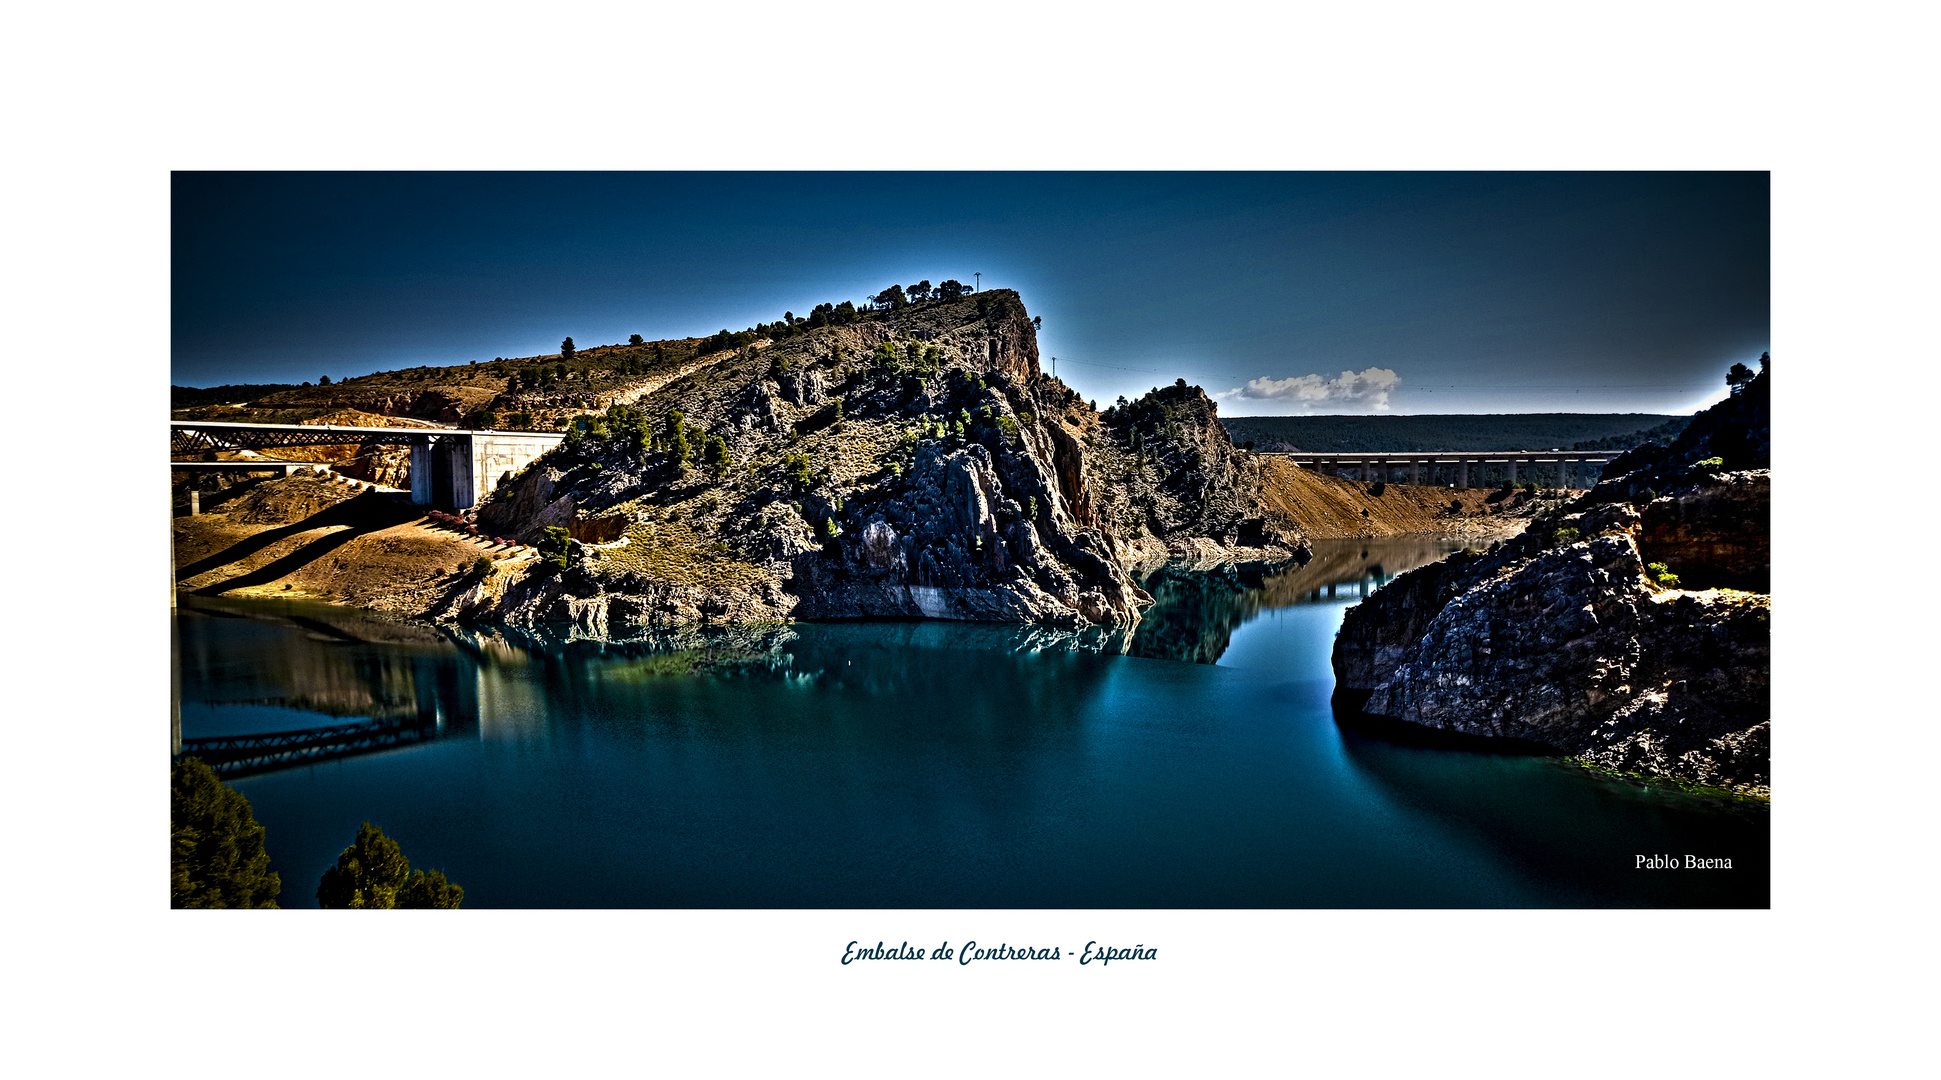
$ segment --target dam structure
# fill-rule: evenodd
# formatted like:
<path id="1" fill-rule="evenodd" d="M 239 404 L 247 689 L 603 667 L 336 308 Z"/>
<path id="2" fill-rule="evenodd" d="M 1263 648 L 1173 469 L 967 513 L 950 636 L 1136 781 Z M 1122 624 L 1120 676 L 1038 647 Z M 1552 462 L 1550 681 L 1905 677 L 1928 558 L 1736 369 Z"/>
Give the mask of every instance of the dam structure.
<path id="1" fill-rule="evenodd" d="M 418 505 L 453 511 L 472 508 L 500 482 L 515 475 L 565 439 L 562 433 L 430 428 L 388 428 L 321 425 L 171 421 L 171 471 L 223 470 L 266 471 L 318 466 L 317 462 L 282 461 L 270 459 L 219 462 L 180 459 L 191 456 L 208 457 L 223 450 L 261 452 L 296 446 L 408 446 L 411 501 Z"/>

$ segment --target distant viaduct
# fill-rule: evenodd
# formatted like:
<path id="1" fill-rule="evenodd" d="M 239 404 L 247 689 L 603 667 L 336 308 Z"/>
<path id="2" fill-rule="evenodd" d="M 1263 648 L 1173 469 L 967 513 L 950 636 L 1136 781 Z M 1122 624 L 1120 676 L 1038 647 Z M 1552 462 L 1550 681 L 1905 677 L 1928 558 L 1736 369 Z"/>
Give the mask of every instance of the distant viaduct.
<path id="1" fill-rule="evenodd" d="M 1516 483 L 1520 464 L 1539 468 L 1547 465 L 1558 487 L 1569 487 L 1567 470 L 1572 466 L 1608 464 L 1617 454 L 1606 451 L 1517 451 L 1311 453 L 1299 451 L 1254 451 L 1263 455 L 1284 457 L 1310 470 L 1339 472 L 1345 468 L 1358 468 L 1360 479 L 1401 482 L 1392 471 L 1406 466 L 1409 484 L 1450 484 L 1457 488 L 1469 488 L 1472 466 L 1477 467 L 1479 482 L 1484 466 L 1506 467 L 1508 479 Z"/>

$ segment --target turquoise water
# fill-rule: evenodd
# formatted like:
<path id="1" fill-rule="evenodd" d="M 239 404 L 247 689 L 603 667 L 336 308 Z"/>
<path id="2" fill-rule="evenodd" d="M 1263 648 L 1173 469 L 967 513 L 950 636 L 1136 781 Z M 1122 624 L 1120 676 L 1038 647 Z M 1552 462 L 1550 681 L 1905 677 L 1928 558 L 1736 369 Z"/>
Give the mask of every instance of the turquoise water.
<path id="1" fill-rule="evenodd" d="M 1171 629 L 1146 641 L 936 622 L 813 624 L 613 642 L 505 632 L 428 631 L 300 605 L 198 601 L 178 613 L 184 739 L 293 730 L 368 718 L 423 724 L 424 742 L 241 776 L 285 885 L 284 906 L 310 906 L 317 879 L 366 819 L 383 826 L 417 866 L 443 868 L 474 907 L 1203 907 L 1764 906 L 1768 903 L 1767 810 L 1606 780 L 1548 758 L 1407 745 L 1342 729 L 1331 714 L 1328 654 L 1344 608 L 1405 564 L 1441 551 L 1323 550 L 1311 566 L 1251 588 L 1193 592 L 1195 619 L 1152 620 Z M 1731 871 L 1639 871 L 1636 855 L 1731 857 Z M 1127 653 L 1215 655 L 1200 663 Z"/>

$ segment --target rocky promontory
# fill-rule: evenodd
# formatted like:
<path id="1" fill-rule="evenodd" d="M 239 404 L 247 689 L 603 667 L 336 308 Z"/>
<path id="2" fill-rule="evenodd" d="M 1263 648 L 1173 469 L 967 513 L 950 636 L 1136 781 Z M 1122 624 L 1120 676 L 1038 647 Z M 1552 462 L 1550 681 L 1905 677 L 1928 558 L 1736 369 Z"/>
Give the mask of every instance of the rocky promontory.
<path id="1" fill-rule="evenodd" d="M 1152 599 L 1129 578 L 1126 566 L 1153 553 L 1283 560 L 1299 551 L 1299 539 L 1263 516 L 1255 465 L 1237 453 L 1204 393 L 1181 382 L 1101 412 L 1039 368 L 1035 325 L 1015 292 L 994 291 L 913 304 L 807 328 L 793 325 L 701 355 L 679 379 L 573 422 L 565 444 L 495 490 L 475 515 L 480 531 L 541 547 L 548 558 L 499 567 L 449 594 L 432 614 L 454 622 L 570 622 L 582 627 L 847 618 L 934 618 L 1071 626 L 1130 627 Z"/>
<path id="2" fill-rule="evenodd" d="M 1480 553 L 1465 553 L 1405 574 L 1347 613 L 1333 652 L 1338 709 L 1347 720 L 1371 717 L 1452 733 L 1542 744 L 1597 766 L 1759 794 L 1769 791 L 1769 414 L 1767 377 L 1763 372 L 1738 394 L 1698 416 L 1671 448 L 1645 447 L 1616 459 L 1592 492 L 1533 522 L 1520 536 Z"/>

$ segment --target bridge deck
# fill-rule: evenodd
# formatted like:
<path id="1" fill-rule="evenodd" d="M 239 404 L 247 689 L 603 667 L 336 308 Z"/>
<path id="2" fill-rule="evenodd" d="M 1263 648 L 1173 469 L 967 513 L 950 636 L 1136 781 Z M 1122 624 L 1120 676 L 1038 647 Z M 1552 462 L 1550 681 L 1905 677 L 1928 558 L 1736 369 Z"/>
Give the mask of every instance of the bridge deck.
<path id="1" fill-rule="evenodd" d="M 170 421 L 172 452 L 181 453 L 211 450 L 266 449 L 304 445 L 374 444 L 406 446 L 427 444 L 434 441 L 467 437 L 507 437 L 564 440 L 561 433 L 439 427 L 386 427 L 186 421 Z"/>

